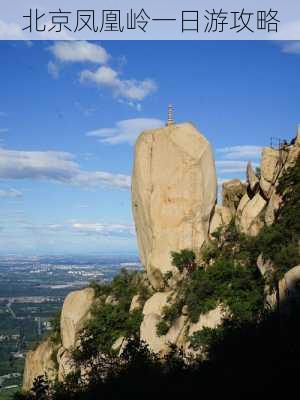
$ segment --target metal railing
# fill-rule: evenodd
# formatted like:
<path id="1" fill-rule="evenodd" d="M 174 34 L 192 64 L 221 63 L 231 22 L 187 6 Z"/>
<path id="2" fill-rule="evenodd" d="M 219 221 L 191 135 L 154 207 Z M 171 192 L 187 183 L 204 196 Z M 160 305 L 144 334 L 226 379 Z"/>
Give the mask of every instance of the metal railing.
<path id="1" fill-rule="evenodd" d="M 287 140 L 275 137 L 271 137 L 270 140 L 270 146 L 271 148 L 279 150 L 283 148 L 288 144 Z"/>

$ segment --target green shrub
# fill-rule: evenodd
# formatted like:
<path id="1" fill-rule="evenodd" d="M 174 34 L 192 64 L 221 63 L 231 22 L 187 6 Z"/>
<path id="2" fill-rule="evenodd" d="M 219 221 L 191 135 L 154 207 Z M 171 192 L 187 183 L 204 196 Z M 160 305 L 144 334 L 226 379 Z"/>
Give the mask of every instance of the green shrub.
<path id="1" fill-rule="evenodd" d="M 264 227 L 259 234 L 256 239 L 257 246 L 265 259 L 271 260 L 275 269 L 273 280 L 274 284 L 291 268 L 300 264 L 300 250 L 299 246 L 300 240 L 300 159 L 298 158 L 294 167 L 287 169 L 280 179 L 277 188 L 277 193 L 282 199 L 281 205 L 277 213 L 274 225 Z"/>
<path id="2" fill-rule="evenodd" d="M 156 327 L 156 331 L 158 336 L 161 336 L 166 335 L 170 328 L 169 324 L 163 319 L 164 320 L 159 321 Z"/>
<path id="3" fill-rule="evenodd" d="M 186 304 L 189 318 L 193 323 L 197 322 L 200 315 L 206 313 L 215 308 L 219 304 L 226 306 L 235 318 L 248 320 L 256 317 L 263 308 L 264 302 L 264 281 L 259 272 L 256 266 L 256 260 L 259 254 L 259 250 L 254 238 L 248 237 L 239 233 L 236 228 L 233 221 L 222 233 L 222 237 L 208 244 L 204 251 L 203 261 L 202 265 L 194 269 L 178 288 L 175 301 L 170 306 L 166 307 L 163 313 L 163 318 L 169 327 L 181 314 L 182 307 Z M 175 253 L 174 262 L 181 266 L 184 264 L 182 260 L 186 260 L 191 253 L 184 252 L 182 257 L 182 253 Z"/>
<path id="4" fill-rule="evenodd" d="M 61 331 L 60 327 L 61 311 L 59 311 L 53 318 L 51 321 L 52 331 L 50 335 L 50 339 L 52 342 L 53 343 L 57 345 L 60 344 L 61 340 Z"/>
<path id="5" fill-rule="evenodd" d="M 196 258 L 195 254 L 192 250 L 186 249 L 184 249 L 179 252 L 171 252 L 172 264 L 173 266 L 177 267 L 180 272 L 183 272 L 185 269 L 189 271 L 193 271 L 195 269 L 196 265 Z"/>
<path id="6" fill-rule="evenodd" d="M 163 281 L 166 288 L 168 285 L 168 281 L 172 278 L 173 274 L 172 271 L 169 271 L 163 274 Z"/>
<path id="7" fill-rule="evenodd" d="M 197 350 L 200 349 L 206 351 L 207 351 L 214 341 L 215 342 L 216 340 L 220 340 L 223 330 L 222 326 L 220 326 L 213 329 L 213 328 L 204 327 L 202 330 L 194 332 L 189 338 L 190 346 L 193 350 Z"/>
<path id="8" fill-rule="evenodd" d="M 108 354 L 112 352 L 111 348 L 113 344 L 119 337 L 123 336 L 127 338 L 132 337 L 139 337 L 139 332 L 143 317 L 141 308 L 129 312 L 131 303 L 133 296 L 138 294 L 141 307 L 150 295 L 149 289 L 143 282 L 141 274 L 136 272 L 129 272 L 123 269 L 110 283 L 101 285 L 92 283 L 99 301 L 96 301 L 91 311 L 91 318 L 87 323 L 81 334 L 81 348 L 75 350 L 73 355 L 76 361 L 81 362 L 88 360 L 102 352 Z M 105 304 L 105 299 L 110 294 L 115 300 L 115 304 Z"/>

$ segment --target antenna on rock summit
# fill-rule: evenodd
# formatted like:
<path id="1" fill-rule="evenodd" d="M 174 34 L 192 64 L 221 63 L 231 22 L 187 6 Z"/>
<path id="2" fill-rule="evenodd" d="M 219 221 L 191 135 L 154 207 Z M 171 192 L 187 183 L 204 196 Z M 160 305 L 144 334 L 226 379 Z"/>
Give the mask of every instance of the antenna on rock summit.
<path id="1" fill-rule="evenodd" d="M 166 125 L 169 126 L 174 125 L 173 107 L 171 104 L 168 107 L 168 117 Z"/>

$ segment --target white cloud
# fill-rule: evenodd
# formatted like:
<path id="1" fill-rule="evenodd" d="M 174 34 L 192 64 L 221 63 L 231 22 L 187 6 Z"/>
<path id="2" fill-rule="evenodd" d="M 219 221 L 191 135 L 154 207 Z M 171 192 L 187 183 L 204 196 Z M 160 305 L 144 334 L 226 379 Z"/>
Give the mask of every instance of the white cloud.
<path id="1" fill-rule="evenodd" d="M 8 23 L 2 20 L 0 20 L 0 39 L 11 39 L 13 36 L 14 40 L 24 38 L 24 32 L 23 32 L 21 27 L 18 25 L 14 23 Z"/>
<path id="2" fill-rule="evenodd" d="M 54 61 L 49 61 L 47 66 L 48 72 L 54 79 L 58 79 L 59 75 L 60 69 L 59 65 L 53 62 Z"/>
<path id="3" fill-rule="evenodd" d="M 101 46 L 85 41 L 75 41 L 61 42 L 57 41 L 54 45 L 50 47 L 50 50 L 57 60 L 64 62 L 90 62 L 100 64 L 104 64 L 109 60 L 109 55 L 105 49 Z"/>
<path id="4" fill-rule="evenodd" d="M 276 40 L 280 39 L 285 41 L 287 43 L 290 41 L 298 41 L 300 36 L 300 20 L 295 20 L 293 21 L 289 21 L 281 24 L 280 27 L 280 38 L 278 38 L 278 34 L 277 32 L 273 32 L 273 33 L 269 35 L 269 40 Z"/>
<path id="5" fill-rule="evenodd" d="M 233 173 L 245 173 L 247 165 L 247 161 L 236 161 L 222 160 L 218 160 L 216 161 L 216 165 L 218 172 L 218 173 L 222 174 Z M 258 164 L 254 164 L 252 165 L 256 165 Z"/>
<path id="6" fill-rule="evenodd" d="M 89 235 L 96 234 L 102 236 L 107 236 L 128 237 L 135 236 L 135 230 L 134 225 L 130 224 L 118 224 L 96 223 L 74 223 L 72 226 L 73 229 L 81 233 Z"/>
<path id="7" fill-rule="evenodd" d="M 76 235 L 76 236 L 80 235 L 100 237 L 109 237 L 130 238 L 135 236 L 135 228 L 133 224 L 112 223 L 94 222 L 85 222 L 73 221 L 75 222 L 51 223 L 45 223 L 39 224 L 28 222 L 19 222 L 19 228 L 29 231 L 39 235 L 42 234 L 56 235 L 59 234 Z"/>
<path id="8" fill-rule="evenodd" d="M 259 158 L 261 154 L 262 149 L 263 148 L 259 146 L 247 145 L 244 145 L 240 146 L 234 146 L 222 148 L 217 149 L 216 151 L 221 154 L 226 159 L 234 160 L 235 159 L 247 159 Z"/>
<path id="9" fill-rule="evenodd" d="M 130 188 L 130 177 L 126 175 L 109 173 L 104 171 L 85 171 L 80 168 L 79 164 L 74 161 L 75 157 L 71 154 L 66 152 L 50 151 L 22 151 L 8 150 L 2 148 L 0 151 L 0 179 L 22 179 L 45 180 L 73 185 L 89 187 L 94 186 L 109 186 L 121 188 Z"/>
<path id="10" fill-rule="evenodd" d="M 111 144 L 113 145 L 127 142 L 133 144 L 140 133 L 145 130 L 158 128 L 163 126 L 165 124 L 162 120 L 151 118 L 138 118 L 134 119 L 122 120 L 116 123 L 115 127 L 109 128 L 102 128 L 88 132 L 87 131 L 86 136 L 98 137 L 100 142 Z"/>
<path id="11" fill-rule="evenodd" d="M 137 101 L 141 101 L 147 96 L 156 90 L 157 86 L 155 82 L 151 79 L 138 80 L 134 79 L 122 79 L 117 71 L 110 67 L 105 65 L 108 61 L 110 56 L 102 46 L 86 41 L 58 41 L 49 48 L 57 62 L 50 61 L 48 64 L 48 71 L 54 78 L 58 77 L 60 65 L 56 63 L 78 63 L 89 62 L 100 65 L 96 70 L 84 69 L 80 74 L 80 83 L 89 82 L 95 84 L 100 87 L 106 87 L 112 90 L 115 97 L 119 99 L 126 99 L 125 104 L 136 109 L 140 112 L 141 108 L 141 104 L 136 104 Z"/>
<path id="12" fill-rule="evenodd" d="M 300 41 L 287 41 L 281 43 L 281 48 L 283 53 L 294 54 L 300 54 Z"/>
<path id="13" fill-rule="evenodd" d="M 150 79 L 146 79 L 141 81 L 133 79 L 127 80 L 122 80 L 117 72 L 110 67 L 106 66 L 100 66 L 97 70 L 93 71 L 87 70 L 83 70 L 80 75 L 80 82 L 91 82 L 101 87 L 107 87 L 113 90 L 114 95 L 117 97 L 122 97 L 131 100 L 136 101 L 140 101 L 150 94 L 156 90 L 157 86 L 155 82 Z"/>
<path id="14" fill-rule="evenodd" d="M 22 220 L 19 224 L 19 227 L 26 230 L 31 231 L 37 234 L 41 234 L 53 233 L 55 234 L 59 232 L 67 231 L 67 225 L 63 224 L 39 224 L 28 222 L 22 222 Z"/>
<path id="15" fill-rule="evenodd" d="M 0 198 L 19 198 L 23 196 L 23 193 L 15 189 L 4 189 L 6 190 L 0 189 Z"/>
<path id="16" fill-rule="evenodd" d="M 130 107 L 138 111 L 139 113 L 142 109 L 142 107 L 141 103 L 136 103 L 132 101 L 125 100 L 121 98 L 119 98 L 117 99 L 118 103 L 122 104 L 126 104 L 125 105 Z"/>
<path id="17" fill-rule="evenodd" d="M 98 171 L 92 172 L 84 171 L 86 172 L 81 171 L 76 177 L 75 176 L 72 183 L 82 186 L 97 186 L 101 185 L 127 189 L 131 188 L 131 180 L 130 176 L 125 175 L 121 174 L 113 174 L 108 172 Z"/>

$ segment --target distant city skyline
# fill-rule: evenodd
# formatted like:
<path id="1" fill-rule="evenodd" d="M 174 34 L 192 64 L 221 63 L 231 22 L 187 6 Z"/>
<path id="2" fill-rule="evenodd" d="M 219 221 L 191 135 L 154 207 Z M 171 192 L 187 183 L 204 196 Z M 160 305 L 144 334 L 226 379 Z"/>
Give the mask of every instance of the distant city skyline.
<path id="1" fill-rule="evenodd" d="M 130 185 L 134 142 L 141 130 L 165 126 L 168 116 L 168 105 L 173 104 L 175 123 L 191 121 L 209 140 L 214 150 L 219 184 L 225 180 L 234 178 L 245 179 L 246 161 L 251 160 L 255 168 L 259 162 L 261 148 L 270 144 L 270 138 L 275 137 L 289 140 L 295 135 L 300 119 L 300 46 L 289 42 L 191 42 L 187 41 L 127 42 L 50 42 L 0 41 L 2 58 L 0 80 L 0 255 L 85 254 L 138 254 L 131 210 Z"/>

